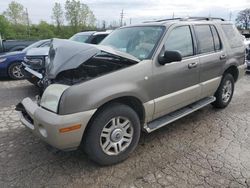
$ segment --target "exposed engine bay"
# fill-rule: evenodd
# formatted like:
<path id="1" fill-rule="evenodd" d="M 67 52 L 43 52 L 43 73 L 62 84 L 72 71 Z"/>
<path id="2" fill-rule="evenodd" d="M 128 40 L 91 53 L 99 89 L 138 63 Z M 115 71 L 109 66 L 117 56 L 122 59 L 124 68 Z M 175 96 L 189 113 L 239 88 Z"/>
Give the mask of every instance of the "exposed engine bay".
<path id="1" fill-rule="evenodd" d="M 39 81 L 39 86 L 44 89 L 48 86 L 53 83 L 58 83 L 68 85 L 72 85 L 98 77 L 103 75 L 135 64 L 141 61 L 132 56 L 123 52 L 116 51 L 116 50 L 106 46 L 101 46 L 86 44 L 79 44 L 75 42 L 59 39 L 53 39 L 50 49 L 49 54 L 49 62 L 46 67 L 46 72 L 43 78 Z"/>
<path id="2" fill-rule="evenodd" d="M 102 53 L 96 55 L 87 61 L 81 64 L 78 68 L 74 69 L 71 69 L 60 72 L 52 82 L 55 83 L 62 83 L 68 85 L 72 85 L 100 76 L 105 74 L 111 72 L 127 67 L 136 63 L 138 63 L 118 56 L 117 56 L 104 52 L 100 52 Z"/>

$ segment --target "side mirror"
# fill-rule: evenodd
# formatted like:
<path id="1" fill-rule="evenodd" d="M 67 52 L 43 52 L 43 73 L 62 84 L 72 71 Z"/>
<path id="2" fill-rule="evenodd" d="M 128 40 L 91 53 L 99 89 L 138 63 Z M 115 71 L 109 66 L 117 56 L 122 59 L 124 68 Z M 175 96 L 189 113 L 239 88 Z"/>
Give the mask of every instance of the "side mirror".
<path id="1" fill-rule="evenodd" d="M 182 60 L 182 58 L 181 54 L 177 51 L 165 51 L 164 55 L 163 56 L 159 56 L 158 59 L 159 63 L 162 65 L 164 65 L 168 63 L 180 61 Z"/>

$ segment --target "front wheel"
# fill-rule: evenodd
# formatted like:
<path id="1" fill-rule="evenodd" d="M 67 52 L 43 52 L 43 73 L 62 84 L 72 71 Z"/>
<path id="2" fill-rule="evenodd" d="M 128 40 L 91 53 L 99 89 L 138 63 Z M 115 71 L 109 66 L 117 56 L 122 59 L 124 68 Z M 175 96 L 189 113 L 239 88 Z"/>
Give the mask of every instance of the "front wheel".
<path id="1" fill-rule="evenodd" d="M 138 143 L 140 136 L 140 122 L 138 116 L 135 111 L 126 105 L 116 103 L 105 107 L 97 114 L 89 126 L 89 127 L 83 140 L 83 144 L 84 148 L 90 159 L 96 162 L 101 165 L 111 165 L 122 161 L 126 159 L 129 155 L 136 147 Z"/>
<path id="2" fill-rule="evenodd" d="M 221 83 L 215 94 L 216 100 L 212 105 L 217 108 L 225 108 L 230 102 L 232 98 L 234 91 L 234 79 L 232 75 L 230 74 L 226 74 L 222 79 Z"/>
<path id="3" fill-rule="evenodd" d="M 22 69 L 21 70 L 22 64 L 19 62 L 14 62 L 16 63 L 12 63 L 9 67 L 8 70 L 8 74 L 10 78 L 17 80 L 24 79 L 24 75 Z"/>

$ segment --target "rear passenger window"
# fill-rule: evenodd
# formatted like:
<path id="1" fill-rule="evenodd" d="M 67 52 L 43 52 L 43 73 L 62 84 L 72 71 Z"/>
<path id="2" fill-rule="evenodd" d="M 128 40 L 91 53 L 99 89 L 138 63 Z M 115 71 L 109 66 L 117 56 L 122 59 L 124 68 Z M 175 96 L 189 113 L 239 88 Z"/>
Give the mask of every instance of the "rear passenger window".
<path id="1" fill-rule="evenodd" d="M 243 44 L 242 40 L 241 40 L 239 32 L 234 27 L 232 24 L 223 24 L 222 27 L 223 30 L 229 43 L 232 49 L 233 48 L 234 48 L 242 46 Z"/>
<path id="2" fill-rule="evenodd" d="M 214 52 L 214 45 L 212 33 L 209 25 L 196 25 L 195 27 L 194 25 L 196 35 L 197 37 L 198 48 L 198 52 L 199 54 L 204 53 Z"/>
<path id="3" fill-rule="evenodd" d="M 98 35 L 94 36 L 94 37 L 91 43 L 94 44 L 98 44 L 108 35 Z"/>
<path id="4" fill-rule="evenodd" d="M 174 51 L 178 51 L 181 53 L 182 57 L 185 57 L 190 56 L 194 54 L 193 47 L 193 42 L 192 37 L 189 26 L 181 26 L 172 30 L 169 36 L 166 41 L 165 46 L 165 50 Z"/>
<path id="5" fill-rule="evenodd" d="M 211 29 L 213 37 L 214 43 L 214 47 L 215 51 L 217 51 L 221 49 L 222 47 L 222 45 L 217 31 L 215 27 L 216 26 L 211 25 Z"/>

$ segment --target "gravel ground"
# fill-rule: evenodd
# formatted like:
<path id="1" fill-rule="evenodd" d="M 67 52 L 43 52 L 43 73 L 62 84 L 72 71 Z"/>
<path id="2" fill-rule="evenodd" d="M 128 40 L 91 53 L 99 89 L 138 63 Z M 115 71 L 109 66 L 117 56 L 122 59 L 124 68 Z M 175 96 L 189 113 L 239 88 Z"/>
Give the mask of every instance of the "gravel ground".
<path id="1" fill-rule="evenodd" d="M 85 154 L 81 151 L 65 152 L 59 151 L 50 147 L 31 134 L 24 126 L 20 124 L 17 114 L 14 110 L 14 105 L 26 96 L 34 97 L 38 91 L 35 87 L 25 81 L 12 81 L 4 80 L 0 81 L 0 187 L 79 187 L 199 187 L 250 187 L 250 92 L 250 76 L 248 75 L 238 82 L 236 88 L 234 97 L 230 105 L 225 110 L 217 110 L 209 106 L 202 109 L 157 131 L 150 134 L 143 133 L 136 151 L 131 155 L 129 159 L 117 165 L 106 167 L 101 167 L 88 160 Z"/>

